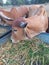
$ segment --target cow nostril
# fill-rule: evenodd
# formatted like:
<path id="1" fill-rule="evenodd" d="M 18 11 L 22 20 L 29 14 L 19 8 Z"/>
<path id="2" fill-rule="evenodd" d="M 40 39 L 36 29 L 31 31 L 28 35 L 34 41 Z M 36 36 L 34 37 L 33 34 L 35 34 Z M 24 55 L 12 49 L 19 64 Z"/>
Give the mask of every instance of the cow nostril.
<path id="1" fill-rule="evenodd" d="M 27 25 L 27 23 L 23 22 L 21 22 L 20 25 L 21 28 L 25 28 Z"/>

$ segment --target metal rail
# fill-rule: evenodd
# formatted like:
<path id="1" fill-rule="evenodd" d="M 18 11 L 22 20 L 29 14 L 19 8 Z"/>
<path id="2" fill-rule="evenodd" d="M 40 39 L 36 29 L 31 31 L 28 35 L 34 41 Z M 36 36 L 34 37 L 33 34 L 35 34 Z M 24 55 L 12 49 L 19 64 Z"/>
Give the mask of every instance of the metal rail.
<path id="1" fill-rule="evenodd" d="M 4 26 L 0 25 L 1 28 L 6 29 L 7 29 L 7 32 L 0 36 L 0 45 L 5 43 L 9 40 L 11 35 L 12 29 L 10 26 Z"/>
<path id="2" fill-rule="evenodd" d="M 48 33 L 44 32 L 46 33 L 41 33 L 35 37 L 39 38 L 39 39 L 47 44 L 49 44 L 49 33 Z"/>

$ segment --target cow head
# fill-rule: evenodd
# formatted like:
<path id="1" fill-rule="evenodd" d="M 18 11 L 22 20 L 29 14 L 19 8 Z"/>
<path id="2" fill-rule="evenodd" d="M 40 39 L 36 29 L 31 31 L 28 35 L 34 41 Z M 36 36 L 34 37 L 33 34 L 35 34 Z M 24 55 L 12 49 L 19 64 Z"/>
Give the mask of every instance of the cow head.
<path id="1" fill-rule="evenodd" d="M 13 43 L 16 43 L 21 40 L 24 40 L 26 35 L 25 33 L 25 29 L 27 25 L 27 23 L 22 19 L 24 18 L 17 18 L 19 19 L 15 20 L 12 26 L 12 34 L 11 39 Z"/>

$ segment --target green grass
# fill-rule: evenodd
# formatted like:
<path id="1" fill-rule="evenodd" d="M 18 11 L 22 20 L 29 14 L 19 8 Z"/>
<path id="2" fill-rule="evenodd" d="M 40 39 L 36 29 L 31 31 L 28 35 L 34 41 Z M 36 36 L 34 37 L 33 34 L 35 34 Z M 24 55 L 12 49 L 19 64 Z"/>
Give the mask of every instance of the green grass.
<path id="1" fill-rule="evenodd" d="M 1 46 L 0 47 L 0 65 L 49 65 L 49 45 L 45 45 L 47 44 L 41 41 L 37 38 L 32 38 L 34 39 L 21 41 L 19 43 L 13 44 L 12 43 L 10 40 L 5 44 Z"/>

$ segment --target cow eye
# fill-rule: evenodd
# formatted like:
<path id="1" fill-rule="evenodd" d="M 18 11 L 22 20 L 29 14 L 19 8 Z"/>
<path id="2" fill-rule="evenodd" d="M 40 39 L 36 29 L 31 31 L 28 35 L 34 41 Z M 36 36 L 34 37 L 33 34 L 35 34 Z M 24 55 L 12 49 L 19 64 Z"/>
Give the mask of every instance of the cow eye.
<path id="1" fill-rule="evenodd" d="M 18 30 L 14 30 L 12 31 L 16 31 Z"/>

